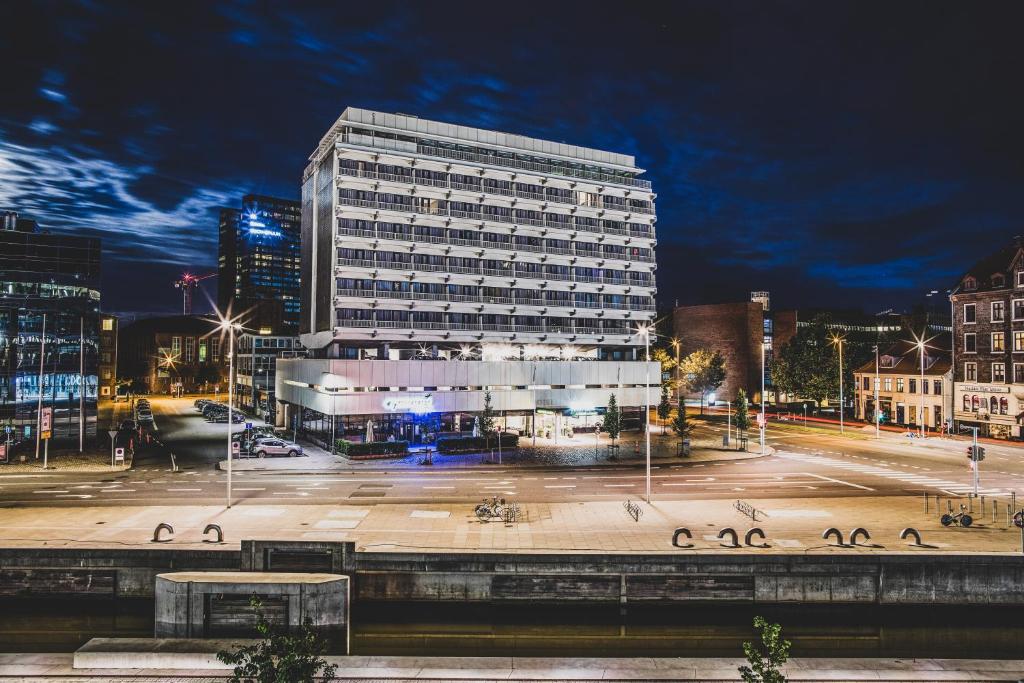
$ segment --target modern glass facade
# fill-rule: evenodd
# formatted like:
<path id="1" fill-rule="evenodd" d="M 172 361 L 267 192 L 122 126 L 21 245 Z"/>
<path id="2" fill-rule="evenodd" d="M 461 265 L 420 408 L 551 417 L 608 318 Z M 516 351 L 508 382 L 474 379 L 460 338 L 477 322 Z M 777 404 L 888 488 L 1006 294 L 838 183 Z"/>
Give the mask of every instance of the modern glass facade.
<path id="1" fill-rule="evenodd" d="M 300 314 L 300 207 L 297 201 L 257 195 L 247 195 L 242 199 L 242 209 L 222 208 L 219 222 L 218 305 L 224 311 L 230 305 L 233 312 L 248 311 L 246 327 L 276 334 L 297 334 Z"/>
<path id="2" fill-rule="evenodd" d="M 42 407 L 53 409 L 53 439 L 77 441 L 82 426 L 86 440 L 94 438 L 97 432 L 96 411 L 100 324 L 99 313 L 100 241 L 96 239 L 40 232 L 37 227 L 22 220 L 16 229 L 0 230 L 0 423 L 4 428 L 0 438 L 11 443 L 13 460 L 34 450 L 40 394 L 42 390 Z"/>

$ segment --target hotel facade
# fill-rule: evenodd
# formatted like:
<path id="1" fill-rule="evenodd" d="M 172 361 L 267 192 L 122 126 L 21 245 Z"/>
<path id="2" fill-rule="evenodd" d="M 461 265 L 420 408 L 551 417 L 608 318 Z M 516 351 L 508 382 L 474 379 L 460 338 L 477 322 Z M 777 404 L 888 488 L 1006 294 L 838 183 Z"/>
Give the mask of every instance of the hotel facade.
<path id="1" fill-rule="evenodd" d="M 299 414 L 306 433 L 356 436 L 373 419 L 376 437 L 417 441 L 432 433 L 470 431 L 489 391 L 501 426 L 524 433 L 557 434 L 568 429 L 592 428 L 613 393 L 630 421 L 638 427 L 649 384 L 654 403 L 661 377 L 658 363 L 643 363 L 645 338 L 639 333 L 655 318 L 655 195 L 631 156 L 405 116 L 348 108 L 320 141 L 304 173 L 302 195 L 302 298 L 301 339 L 313 359 L 279 359 L 276 386 L 278 424 L 292 426 Z"/>

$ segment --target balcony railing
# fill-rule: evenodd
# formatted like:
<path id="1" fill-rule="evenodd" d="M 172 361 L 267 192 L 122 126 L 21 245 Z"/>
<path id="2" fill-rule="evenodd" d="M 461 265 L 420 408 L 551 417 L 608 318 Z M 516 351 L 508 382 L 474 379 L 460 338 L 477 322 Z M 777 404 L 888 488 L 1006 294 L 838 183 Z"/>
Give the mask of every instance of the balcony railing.
<path id="1" fill-rule="evenodd" d="M 594 226 L 584 223 L 578 223 L 570 217 L 566 221 L 479 212 L 473 212 L 414 204 L 399 204 L 339 196 L 339 204 L 363 208 L 450 217 L 465 220 L 546 227 L 568 231 L 582 231 L 615 235 L 654 239 L 653 232 L 642 232 L 606 226 Z M 343 210 L 338 206 L 339 213 Z"/>
<path id="2" fill-rule="evenodd" d="M 598 336 L 603 335 L 633 335 L 637 332 L 631 327 L 613 326 L 604 328 L 584 325 L 575 326 L 569 325 L 513 325 L 460 322 L 376 321 L 349 319 L 337 319 L 337 329 L 351 328 L 427 330 L 432 331 L 485 331 L 496 332 Z"/>
<path id="3" fill-rule="evenodd" d="M 345 288 L 336 290 L 336 298 L 375 298 L 447 301 L 458 303 L 509 305 L 521 305 L 539 307 L 585 308 L 590 309 L 625 310 L 642 312 L 655 311 L 654 304 L 631 304 L 624 302 L 615 302 L 556 300 L 503 297 L 480 295 L 454 295 L 445 293 L 429 292 L 357 289 Z"/>

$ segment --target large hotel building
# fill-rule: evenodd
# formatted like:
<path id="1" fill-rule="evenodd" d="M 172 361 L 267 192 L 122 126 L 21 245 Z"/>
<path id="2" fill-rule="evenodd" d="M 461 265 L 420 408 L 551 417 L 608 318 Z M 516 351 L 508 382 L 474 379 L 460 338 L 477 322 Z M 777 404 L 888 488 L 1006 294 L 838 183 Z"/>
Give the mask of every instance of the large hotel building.
<path id="1" fill-rule="evenodd" d="M 314 358 L 279 361 L 276 388 L 278 423 L 289 425 L 301 406 L 304 428 L 311 434 L 358 435 L 372 419 L 375 437 L 417 440 L 429 433 L 472 430 L 473 417 L 483 411 L 485 391 L 508 429 L 545 435 L 592 425 L 614 393 L 628 420 L 638 426 L 648 382 L 654 403 L 660 381 L 660 365 L 643 362 L 645 339 L 637 332 L 655 318 L 655 195 L 632 156 L 405 116 L 348 108 L 323 137 L 304 172 L 302 190 L 302 341 Z"/>

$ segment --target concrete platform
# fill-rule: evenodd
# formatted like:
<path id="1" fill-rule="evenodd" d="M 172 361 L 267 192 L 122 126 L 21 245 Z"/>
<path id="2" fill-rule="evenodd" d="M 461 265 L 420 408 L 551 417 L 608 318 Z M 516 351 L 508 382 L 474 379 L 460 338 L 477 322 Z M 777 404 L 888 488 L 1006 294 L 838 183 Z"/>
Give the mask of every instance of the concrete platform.
<path id="1" fill-rule="evenodd" d="M 344 681 L 384 680 L 389 681 L 597 681 L 738 681 L 737 668 L 745 663 L 741 658 L 632 658 L 610 659 L 487 657 L 440 658 L 416 657 L 355 656 L 327 658 L 338 665 L 338 679 Z M 154 681 L 223 677 L 224 666 L 215 660 L 216 651 L 245 641 L 126 639 L 94 639 L 75 654 L 41 655 L 0 654 L 0 680 L 10 676 L 30 676 L 35 680 L 57 680 L 73 676 L 77 681 L 143 679 Z M 1024 678 L 1024 660 L 958 660 L 946 659 L 842 658 L 836 659 L 798 658 L 790 661 L 785 671 L 791 681 L 1018 681 Z"/>

